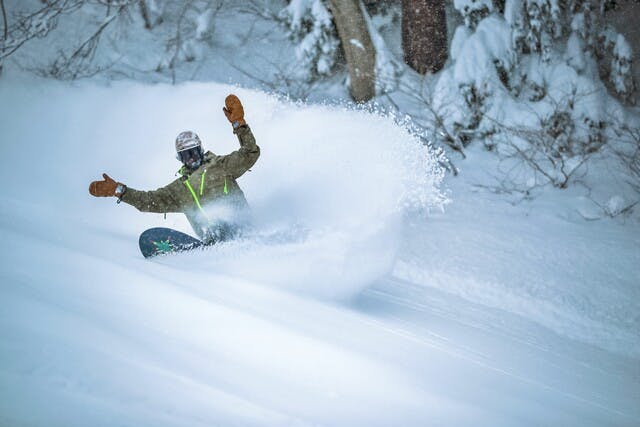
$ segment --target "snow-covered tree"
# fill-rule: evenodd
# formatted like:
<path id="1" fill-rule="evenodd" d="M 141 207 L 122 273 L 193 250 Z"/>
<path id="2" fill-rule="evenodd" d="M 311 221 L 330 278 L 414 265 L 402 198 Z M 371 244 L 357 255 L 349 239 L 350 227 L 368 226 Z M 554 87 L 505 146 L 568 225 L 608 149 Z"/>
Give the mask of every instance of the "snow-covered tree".
<path id="1" fill-rule="evenodd" d="M 456 30 L 451 48 L 451 57 L 455 62 L 450 70 L 451 76 L 439 79 L 436 85 L 436 96 L 434 100 L 436 109 L 449 108 L 444 105 L 454 103 L 463 114 L 449 114 L 449 132 L 457 134 L 465 144 L 480 135 L 486 135 L 493 132 L 493 123 L 482 120 L 490 107 L 488 101 L 494 96 L 507 91 L 508 77 L 516 64 L 517 58 L 512 46 L 512 35 L 508 23 L 495 13 L 481 20 L 474 31 L 463 25 Z"/>
<path id="2" fill-rule="evenodd" d="M 298 71 L 304 80 L 311 81 L 323 76 L 327 76 L 331 74 L 335 67 L 339 50 L 339 39 L 330 13 L 324 0 L 293 0 L 280 12 L 279 17 L 286 28 L 288 36 L 296 43 L 296 57 L 298 64 Z"/>
<path id="3" fill-rule="evenodd" d="M 466 27 L 472 30 L 474 30 L 479 22 L 493 11 L 493 4 L 492 0 L 454 0 L 454 8 L 463 16 Z"/>
<path id="4" fill-rule="evenodd" d="M 402 74 L 403 70 L 402 64 L 395 58 L 393 54 L 388 48 L 378 28 L 385 23 L 377 25 L 374 19 L 372 19 L 366 11 L 363 11 L 363 15 L 366 21 L 370 36 L 375 49 L 375 91 L 377 95 L 394 91 L 397 88 L 399 79 Z"/>
<path id="5" fill-rule="evenodd" d="M 556 24 L 559 19 L 559 9 L 557 0 L 525 0 L 525 7 L 528 31 L 525 36 L 526 43 L 530 52 L 536 52 L 541 54 L 542 59 L 546 62 L 550 61 L 553 48 L 553 39 L 558 35 L 558 27 Z"/>
<path id="6" fill-rule="evenodd" d="M 360 100 L 369 99 L 375 95 L 395 90 L 403 68 L 388 48 L 378 28 L 385 25 L 385 20 L 391 16 L 391 6 L 386 3 L 376 3 L 372 9 L 381 13 L 372 18 L 360 0 L 350 0 L 346 2 L 331 2 L 327 0 L 293 0 L 278 14 L 278 18 L 285 27 L 290 38 L 295 44 L 297 78 L 307 82 L 311 82 L 332 75 L 338 65 L 341 44 L 350 73 L 347 83 L 353 93 L 353 85 L 367 89 L 355 91 L 366 95 L 353 96 Z"/>
<path id="7" fill-rule="evenodd" d="M 629 44 L 611 27 L 605 26 L 601 15 L 609 6 L 601 0 L 576 0 L 572 2 L 561 2 L 557 0 L 506 0 L 501 8 L 500 3 L 482 0 L 455 0 L 454 5 L 464 18 L 464 24 L 456 29 L 450 48 L 451 66 L 443 71 L 435 86 L 428 111 L 439 118 L 438 123 L 450 146 L 458 150 L 475 139 L 501 155 L 518 162 L 544 177 L 543 182 L 563 188 L 584 171 L 583 167 L 593 154 L 609 143 L 611 134 L 619 124 L 607 106 L 615 102 L 607 94 L 603 82 L 602 58 L 608 58 L 606 78 L 610 80 L 619 99 L 630 101 L 635 86 L 631 77 L 632 53 Z"/>
<path id="8" fill-rule="evenodd" d="M 581 37 L 583 41 L 585 50 L 593 54 L 600 54 L 599 47 L 601 26 L 600 11 L 594 1 L 582 0 L 580 1 L 574 1 L 570 10 L 572 12 L 571 21 L 571 29 Z"/>
<path id="9" fill-rule="evenodd" d="M 512 44 L 515 51 L 519 54 L 525 53 L 528 49 L 526 41 L 527 31 L 527 21 L 526 21 L 524 0 L 507 0 L 504 9 L 504 15 L 505 19 L 512 29 Z"/>
<path id="10" fill-rule="evenodd" d="M 631 73 L 633 57 L 631 47 L 625 38 L 620 34 L 617 38 L 613 52 L 613 57 L 611 67 L 611 73 L 610 77 L 615 90 L 619 97 L 628 102 L 632 102 L 632 98 L 635 87 L 635 84 Z"/>

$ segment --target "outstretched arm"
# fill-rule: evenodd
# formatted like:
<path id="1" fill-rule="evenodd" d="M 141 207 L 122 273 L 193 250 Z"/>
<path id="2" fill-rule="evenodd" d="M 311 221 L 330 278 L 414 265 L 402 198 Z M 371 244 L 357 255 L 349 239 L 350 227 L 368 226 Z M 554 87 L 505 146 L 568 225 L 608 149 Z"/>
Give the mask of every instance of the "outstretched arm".
<path id="1" fill-rule="evenodd" d="M 153 191 L 142 191 L 136 190 L 114 180 L 105 173 L 103 176 L 103 181 L 95 181 L 90 184 L 89 189 L 90 194 L 97 197 L 118 197 L 119 200 L 131 205 L 143 212 L 165 213 L 170 212 L 182 212 L 181 206 L 179 201 L 175 196 L 175 189 L 177 180 L 166 186 Z"/>
<path id="2" fill-rule="evenodd" d="M 179 200 L 175 197 L 174 182 L 168 185 L 152 191 L 141 191 L 130 188 L 126 188 L 120 200 L 128 204 L 133 206 L 142 212 L 163 213 L 182 212 L 183 210 Z"/>

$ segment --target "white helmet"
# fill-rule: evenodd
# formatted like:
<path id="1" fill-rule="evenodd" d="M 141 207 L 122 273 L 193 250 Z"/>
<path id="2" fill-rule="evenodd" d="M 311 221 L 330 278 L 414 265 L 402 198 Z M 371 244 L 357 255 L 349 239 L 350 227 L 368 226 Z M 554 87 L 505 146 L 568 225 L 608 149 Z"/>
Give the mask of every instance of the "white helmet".
<path id="1" fill-rule="evenodd" d="M 176 154 L 177 159 L 181 161 L 185 165 L 192 169 L 199 167 L 202 162 L 204 156 L 204 152 L 202 148 L 201 140 L 195 132 L 189 131 L 184 131 L 178 135 L 175 142 Z"/>
<path id="2" fill-rule="evenodd" d="M 175 144 L 176 152 L 187 150 L 191 148 L 201 146 L 201 140 L 195 132 L 191 131 L 183 131 L 176 137 Z"/>

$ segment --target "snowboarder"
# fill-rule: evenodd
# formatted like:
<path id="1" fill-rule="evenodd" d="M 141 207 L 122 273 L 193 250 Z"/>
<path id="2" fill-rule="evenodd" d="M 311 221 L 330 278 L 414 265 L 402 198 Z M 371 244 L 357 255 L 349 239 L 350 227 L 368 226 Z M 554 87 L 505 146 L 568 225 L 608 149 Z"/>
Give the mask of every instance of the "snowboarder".
<path id="1" fill-rule="evenodd" d="M 231 94 L 225 98 L 224 112 L 240 142 L 240 149 L 224 156 L 219 156 L 209 151 L 204 152 L 200 138 L 193 131 L 186 131 L 179 134 L 175 142 L 177 157 L 184 165 L 179 171 L 180 177 L 167 185 L 154 191 L 142 191 L 134 189 L 114 180 L 105 173 L 103 175 L 104 180 L 92 182 L 89 187 L 90 194 L 97 197 L 106 197 L 115 196 L 121 201 L 136 207 L 139 211 L 159 213 L 180 212 L 185 214 L 195 232 L 206 245 L 233 238 L 247 222 L 248 204 L 236 180 L 254 165 L 260 154 L 260 150 L 250 129 L 244 119 L 244 108 L 237 96 Z"/>

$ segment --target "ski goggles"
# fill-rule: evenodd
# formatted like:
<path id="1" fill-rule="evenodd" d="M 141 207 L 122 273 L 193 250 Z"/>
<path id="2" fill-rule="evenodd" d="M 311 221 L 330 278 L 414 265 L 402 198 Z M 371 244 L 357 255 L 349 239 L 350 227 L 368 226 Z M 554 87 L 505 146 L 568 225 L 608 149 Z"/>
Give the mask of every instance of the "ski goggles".
<path id="1" fill-rule="evenodd" d="M 197 146 L 177 152 L 177 157 L 183 164 L 187 164 L 202 159 L 202 150 L 200 146 Z"/>

